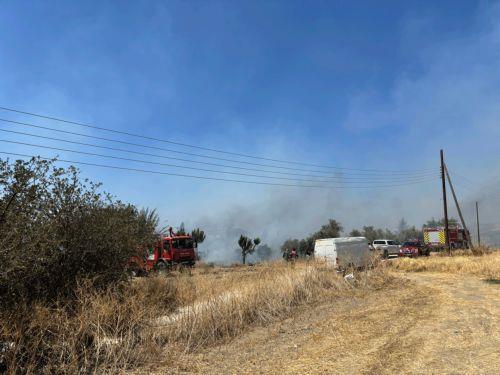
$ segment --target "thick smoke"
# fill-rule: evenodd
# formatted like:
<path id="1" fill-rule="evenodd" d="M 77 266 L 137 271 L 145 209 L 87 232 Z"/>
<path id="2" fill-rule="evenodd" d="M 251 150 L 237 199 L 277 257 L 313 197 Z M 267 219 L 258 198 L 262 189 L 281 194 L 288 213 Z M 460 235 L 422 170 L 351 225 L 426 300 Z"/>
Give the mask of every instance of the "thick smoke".
<path id="1" fill-rule="evenodd" d="M 366 224 L 384 228 L 395 229 L 404 212 L 415 214 L 412 201 L 404 199 L 407 205 L 401 203 L 401 198 L 392 193 L 368 192 L 354 195 L 333 190 L 304 189 L 286 190 L 278 190 L 272 189 L 259 202 L 246 204 L 234 204 L 225 209 L 203 217 L 192 224 L 206 231 L 207 238 L 200 248 L 204 260 L 208 262 L 227 263 L 241 262 L 241 256 L 237 242 L 241 233 L 251 238 L 258 237 L 272 249 L 272 258 L 281 257 L 280 247 L 287 238 L 302 238 L 316 231 L 331 218 L 341 223 L 346 235 L 352 228 L 360 228 Z M 260 260 L 257 252 L 248 258 L 250 262 Z M 422 216 L 426 215 L 425 205 L 420 205 Z M 409 214 L 409 223 L 413 225 L 413 216 Z M 432 217 L 433 210 L 427 216 Z"/>
<path id="2" fill-rule="evenodd" d="M 479 220 L 481 243 L 493 247 L 500 247 L 500 223 L 499 219 L 500 201 L 500 184 L 496 181 L 490 181 L 484 186 L 479 188 L 477 193 L 469 194 L 468 198 L 464 201 L 462 208 L 465 220 L 473 240 L 477 242 L 477 230 L 476 219 L 475 202 L 478 201 L 479 211 Z"/>
<path id="3" fill-rule="evenodd" d="M 222 211 L 203 217 L 194 224 L 204 229 L 208 236 L 202 246 L 206 262 L 229 263 L 242 261 L 237 242 L 240 235 L 245 235 L 251 238 L 259 237 L 263 243 L 271 247 L 272 251 L 271 257 L 276 258 L 281 256 L 279 248 L 285 239 L 292 237 L 301 238 L 316 230 L 331 217 L 335 217 L 335 207 L 340 203 L 339 194 L 329 191 L 301 190 L 271 191 L 262 201 L 250 205 L 236 204 Z M 249 262 L 259 260 L 257 251 L 249 257 Z"/>

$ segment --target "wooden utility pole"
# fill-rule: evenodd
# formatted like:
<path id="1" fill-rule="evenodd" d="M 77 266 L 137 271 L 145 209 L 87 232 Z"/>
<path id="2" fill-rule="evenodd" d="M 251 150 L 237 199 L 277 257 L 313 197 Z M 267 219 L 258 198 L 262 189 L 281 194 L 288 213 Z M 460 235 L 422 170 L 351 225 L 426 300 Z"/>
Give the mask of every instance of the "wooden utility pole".
<path id="1" fill-rule="evenodd" d="M 478 246 L 481 246 L 480 237 L 480 233 L 479 218 L 478 207 L 478 203 L 476 200 L 475 204 L 476 208 L 476 214 L 477 232 L 477 236 Z"/>
<path id="2" fill-rule="evenodd" d="M 446 176 L 448 180 L 452 194 L 453 197 L 456 205 L 457 211 L 459 215 L 465 234 L 466 238 L 466 240 L 468 243 L 470 248 L 473 249 L 473 244 L 470 236 L 470 232 L 468 230 L 466 225 L 459 205 L 451 179 L 448 170 L 445 165 L 445 170 Z"/>
<path id="3" fill-rule="evenodd" d="M 445 245 L 448 250 L 451 251 L 451 248 L 449 238 L 449 230 L 448 213 L 447 209 L 446 186 L 445 173 L 444 154 L 442 148 L 440 151 L 441 170 L 442 188 L 443 199 L 444 211 L 444 216 L 445 226 L 444 230 L 445 236 Z"/>

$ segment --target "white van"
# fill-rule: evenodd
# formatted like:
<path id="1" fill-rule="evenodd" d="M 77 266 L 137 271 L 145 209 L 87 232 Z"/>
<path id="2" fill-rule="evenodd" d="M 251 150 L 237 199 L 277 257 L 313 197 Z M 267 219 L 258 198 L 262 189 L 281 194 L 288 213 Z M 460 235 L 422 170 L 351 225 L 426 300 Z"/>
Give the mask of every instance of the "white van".
<path id="1" fill-rule="evenodd" d="M 324 260 L 331 265 L 340 268 L 345 268 L 350 265 L 357 267 L 363 267 L 367 265 L 371 256 L 369 246 L 366 237 L 343 237 L 337 238 L 319 239 L 315 241 L 314 255 L 316 259 Z"/>

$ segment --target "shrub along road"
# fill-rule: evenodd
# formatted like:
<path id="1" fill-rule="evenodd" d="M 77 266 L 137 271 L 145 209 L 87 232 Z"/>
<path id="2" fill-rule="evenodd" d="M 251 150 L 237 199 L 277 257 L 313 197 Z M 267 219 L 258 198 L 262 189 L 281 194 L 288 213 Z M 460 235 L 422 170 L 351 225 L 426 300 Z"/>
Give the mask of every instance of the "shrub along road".
<path id="1" fill-rule="evenodd" d="M 497 373 L 500 360 L 500 285 L 494 280 L 482 280 L 478 277 L 439 273 L 396 273 L 394 288 L 379 290 L 366 297 L 336 299 L 327 303 L 301 308 L 290 318 L 266 327 L 259 327 L 224 345 L 186 356 L 183 367 L 172 370 L 176 372 L 220 373 L 378 373 L 461 373 L 492 374 Z"/>

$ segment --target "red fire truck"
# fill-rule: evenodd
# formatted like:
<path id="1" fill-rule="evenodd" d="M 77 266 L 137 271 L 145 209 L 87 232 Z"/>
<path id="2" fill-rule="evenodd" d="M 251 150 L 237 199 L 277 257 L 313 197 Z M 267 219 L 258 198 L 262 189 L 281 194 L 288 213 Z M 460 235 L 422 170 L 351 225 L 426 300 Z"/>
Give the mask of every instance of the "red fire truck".
<path id="1" fill-rule="evenodd" d="M 446 245 L 445 236 L 445 227 L 431 227 L 425 228 L 424 226 L 423 230 L 424 240 L 425 245 L 435 250 L 441 250 L 445 249 Z M 465 231 L 458 225 L 450 225 L 448 231 L 451 248 L 467 248 L 467 239 Z"/>
<path id="2" fill-rule="evenodd" d="M 138 254 L 131 257 L 127 265 L 127 269 L 132 276 L 137 276 L 145 274 L 152 271 L 164 272 L 175 265 L 193 266 L 197 260 L 196 249 L 196 243 L 190 235 L 177 235 L 171 231 L 168 236 L 161 236 L 154 244 L 143 247 L 138 251 Z"/>

